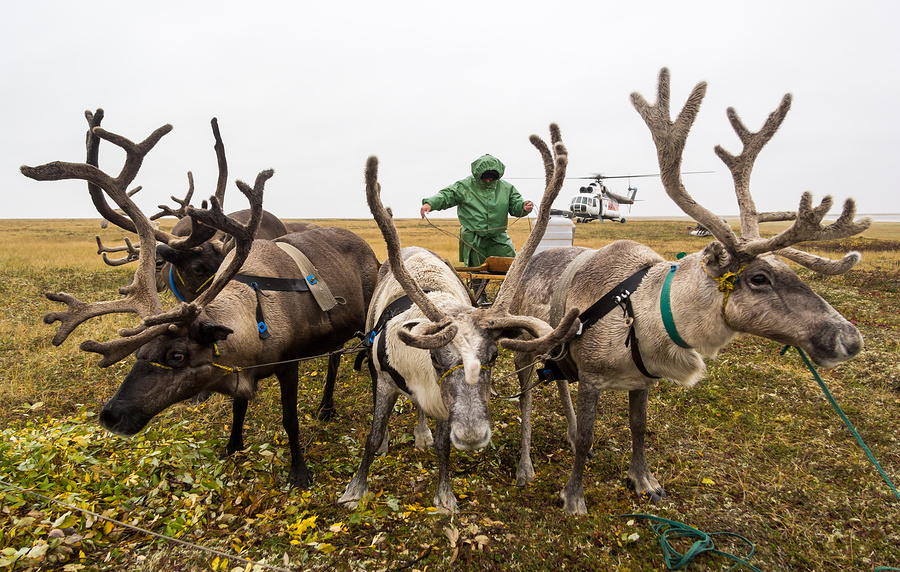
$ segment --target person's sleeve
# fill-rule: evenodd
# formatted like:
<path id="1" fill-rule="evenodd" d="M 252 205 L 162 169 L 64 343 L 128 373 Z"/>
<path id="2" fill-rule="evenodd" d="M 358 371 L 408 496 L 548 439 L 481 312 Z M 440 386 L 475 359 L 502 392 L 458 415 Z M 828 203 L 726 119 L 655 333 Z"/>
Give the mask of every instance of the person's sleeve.
<path id="1" fill-rule="evenodd" d="M 508 212 L 511 216 L 518 217 L 525 216 L 524 205 L 524 200 L 518 191 L 514 186 L 510 185 Z"/>
<path id="2" fill-rule="evenodd" d="M 457 187 L 457 183 L 441 190 L 434 196 L 422 199 L 422 204 L 428 203 L 431 206 L 432 210 L 442 210 L 459 205 L 459 193 Z"/>

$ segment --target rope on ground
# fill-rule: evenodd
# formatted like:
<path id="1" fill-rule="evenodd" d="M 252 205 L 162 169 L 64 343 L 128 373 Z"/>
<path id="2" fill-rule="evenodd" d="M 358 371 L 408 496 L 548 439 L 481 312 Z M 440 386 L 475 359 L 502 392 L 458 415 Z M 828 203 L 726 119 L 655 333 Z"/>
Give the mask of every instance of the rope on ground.
<path id="1" fill-rule="evenodd" d="M 154 532 L 147 529 L 132 525 L 123 522 L 74 505 L 63 502 L 5 481 L 0 480 L 0 485 L 11 488 L 68 509 L 89 515 L 96 519 L 106 521 L 118 526 L 169 542 L 200 551 L 231 561 L 240 562 L 255 568 L 262 568 L 279 572 L 291 572 L 287 569 L 244 558 L 233 554 L 210 548 Z"/>
<path id="2" fill-rule="evenodd" d="M 815 379 L 823 391 L 828 400 L 836 411 L 858 443 L 895 495 L 900 501 L 900 494 L 888 476 L 864 442 L 859 434 L 836 401 L 819 375 L 811 362 L 801 348 L 797 347 L 798 352 Z M 786 346 L 780 351 L 783 356 L 792 346 Z"/>
<path id="3" fill-rule="evenodd" d="M 645 514 L 625 514 L 619 516 L 629 518 L 642 518 L 656 522 L 650 526 L 659 537 L 665 563 L 670 570 L 679 570 L 691 564 L 693 560 L 702 554 L 707 553 L 723 556 L 735 562 L 735 566 L 745 566 L 756 572 L 762 572 L 748 562 L 755 550 L 755 546 L 743 536 L 730 532 L 705 533 L 688 525 L 672 520 Z M 738 539 L 746 544 L 749 548 L 748 554 L 742 558 L 715 548 L 712 536 L 726 536 Z M 682 539 L 696 539 L 684 555 L 676 551 L 669 540 L 680 540 Z"/>

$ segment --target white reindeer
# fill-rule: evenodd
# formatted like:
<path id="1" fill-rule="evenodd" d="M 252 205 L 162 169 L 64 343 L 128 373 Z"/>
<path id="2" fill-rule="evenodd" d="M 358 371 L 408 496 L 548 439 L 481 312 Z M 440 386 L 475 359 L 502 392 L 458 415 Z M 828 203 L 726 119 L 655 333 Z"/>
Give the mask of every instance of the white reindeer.
<path id="1" fill-rule="evenodd" d="M 712 357 L 739 333 L 749 333 L 804 349 L 819 366 L 831 367 L 854 356 L 864 347 L 860 333 L 773 254 L 777 254 L 823 274 L 846 273 L 861 257 L 853 251 L 837 262 L 790 248 L 798 242 L 848 237 L 864 231 L 871 220 L 854 221 L 855 203 L 849 198 L 838 221 L 824 227 L 820 224 L 833 202 L 827 197 L 815 208 L 809 193 L 804 193 L 797 212 L 758 213 L 749 191 L 749 179 L 755 158 L 783 121 L 792 100 L 788 94 L 757 134 L 746 129 L 732 108 L 727 115 L 745 148 L 737 157 L 718 147 L 714 150 L 732 172 L 741 215 L 742 236 L 737 236 L 723 220 L 694 201 L 682 184 L 680 166 L 685 141 L 705 93 L 706 83 L 697 84 L 674 123 L 669 116 L 669 70 L 661 70 L 656 105 L 649 105 L 639 94 L 632 94 L 632 103 L 649 127 L 658 151 L 661 178 L 667 193 L 683 211 L 710 230 L 717 241 L 677 262 L 667 261 L 647 247 L 631 241 L 617 241 L 601 249 L 571 248 L 551 249 L 532 258 L 510 311 L 554 322 L 567 308 L 582 308 L 583 333 L 568 343 L 568 357 L 557 361 L 568 380 L 579 382 L 577 424 L 565 381 L 558 383 L 576 452 L 571 477 L 560 494 L 567 513 L 586 514 L 582 476 L 590 452 L 599 394 L 605 390 L 628 391 L 633 453 L 627 476 L 637 493 L 658 500 L 667 495 L 648 467 L 644 454 L 648 392 L 658 378 L 666 378 L 688 387 L 694 385 L 705 373 L 704 357 Z M 531 395 L 523 396 L 523 446 L 516 479 L 521 486 L 535 478 L 530 455 Z M 623 309 L 591 317 L 588 308 L 612 290 Z M 795 220 L 789 228 L 771 238 L 760 237 L 759 222 Z M 520 352 L 516 357 L 517 368 L 532 362 L 535 352 Z M 616 290 L 631 275 L 635 281 Z M 528 374 L 519 374 L 525 388 Z"/>
<path id="2" fill-rule="evenodd" d="M 385 444 L 388 418 L 399 393 L 408 396 L 420 410 L 437 420 L 435 442 L 440 482 L 433 502 L 437 508 L 452 512 L 458 507 L 449 481 L 449 454 L 451 442 L 459 450 L 476 450 L 488 445 L 491 437 L 489 407 L 491 372 L 498 353 L 498 343 L 512 349 L 542 353 L 572 337 L 577 329 L 575 308 L 562 319 L 555 330 L 539 319 L 509 314 L 507 309 L 522 271 L 545 231 L 551 205 L 562 185 L 567 157 L 557 126 L 551 125 L 555 158 L 544 143 L 534 135 L 531 140 L 544 156 L 547 184 L 537 220 L 528 240 L 508 273 L 503 289 L 491 308 L 477 308 L 455 270 L 433 252 L 422 248 L 401 248 L 396 229 L 379 198 L 380 188 L 377 182 L 377 159 L 371 156 L 366 168 L 367 196 L 370 208 L 386 240 L 389 258 L 380 270 L 379 281 L 368 312 L 367 329 L 372 332 L 372 347 L 370 363 L 375 401 L 372 425 L 359 469 L 337 503 L 353 508 L 366 493 L 369 467 L 379 449 Z M 425 424 L 417 424 L 417 442 L 426 439 L 421 430 Z M 523 335 L 532 336 L 528 341 L 512 339 Z"/>

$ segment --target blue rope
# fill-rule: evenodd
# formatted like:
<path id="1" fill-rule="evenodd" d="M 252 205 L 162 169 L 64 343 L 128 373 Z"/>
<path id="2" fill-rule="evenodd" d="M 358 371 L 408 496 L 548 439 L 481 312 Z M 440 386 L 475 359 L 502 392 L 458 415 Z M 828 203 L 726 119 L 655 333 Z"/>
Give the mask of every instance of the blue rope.
<path id="1" fill-rule="evenodd" d="M 735 533 L 727 532 L 705 533 L 688 525 L 672 520 L 645 514 L 626 514 L 619 516 L 649 519 L 656 522 L 650 526 L 659 537 L 665 563 L 670 570 L 679 570 L 690 564 L 698 556 L 704 553 L 709 553 L 723 556 L 735 562 L 731 569 L 744 565 L 754 572 L 763 572 L 747 562 L 755 550 L 754 544 L 744 537 Z M 716 549 L 712 536 L 730 536 L 744 542 L 749 548 L 749 552 L 744 558 Z M 669 540 L 679 540 L 682 539 L 696 539 L 685 554 L 678 553 L 672 546 Z"/>
<path id="2" fill-rule="evenodd" d="M 895 495 L 900 501 L 900 494 L 890 479 L 869 449 L 865 444 L 861 437 L 840 407 L 826 386 L 809 359 L 800 347 L 796 348 L 806 365 L 812 373 L 828 400 L 841 418 L 870 460 L 876 468 Z M 783 356 L 792 346 L 786 346 L 780 351 Z"/>

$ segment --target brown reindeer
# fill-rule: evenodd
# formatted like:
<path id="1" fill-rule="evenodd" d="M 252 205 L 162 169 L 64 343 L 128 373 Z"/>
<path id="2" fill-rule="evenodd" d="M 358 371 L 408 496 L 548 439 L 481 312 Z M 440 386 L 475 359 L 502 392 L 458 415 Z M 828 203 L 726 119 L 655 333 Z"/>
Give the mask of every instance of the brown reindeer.
<path id="1" fill-rule="evenodd" d="M 705 373 L 704 357 L 712 357 L 738 333 L 752 334 L 804 349 L 819 366 L 831 367 L 854 356 L 863 348 L 861 333 L 774 255 L 779 255 L 823 274 L 846 273 L 861 257 L 854 251 L 837 262 L 791 248 L 797 242 L 844 238 L 864 231 L 871 222 L 867 219 L 854 221 L 855 203 L 849 198 L 836 222 L 824 226 L 820 223 L 832 204 L 830 196 L 813 208 L 810 194 L 804 193 L 797 212 L 757 212 L 749 190 L 749 178 L 756 156 L 782 123 L 792 100 L 788 94 L 758 133 L 748 131 L 732 108 L 727 115 L 745 148 L 737 157 L 718 147 L 714 150 L 732 172 L 741 215 L 742 236 L 737 236 L 722 219 L 695 202 L 681 182 L 680 162 L 686 139 L 707 87 L 698 83 L 674 123 L 669 116 L 669 72 L 663 68 L 659 78 L 657 104 L 649 105 L 639 94 L 632 94 L 632 102 L 650 129 L 658 151 L 661 178 L 667 193 L 683 211 L 708 228 L 716 239 L 701 251 L 672 262 L 633 241 L 618 241 L 600 249 L 572 248 L 551 249 L 532 258 L 510 310 L 546 320 L 552 325 L 567 308 L 589 309 L 610 292 L 612 312 L 582 313 L 583 332 L 567 344 L 568 356 L 555 362 L 568 380 L 579 382 L 577 422 L 565 382 L 559 383 L 576 457 L 570 479 L 560 494 L 567 513 L 586 514 L 582 477 L 591 446 L 599 393 L 605 390 L 628 391 L 633 451 L 628 476 L 637 493 L 658 500 L 667 494 L 648 468 L 644 453 L 648 392 L 659 377 L 692 387 Z M 521 485 L 534 479 L 529 450 L 531 395 L 523 395 L 523 449 L 516 480 Z M 771 238 L 760 237 L 759 222 L 795 220 L 789 228 Z M 535 356 L 533 352 L 516 354 L 516 366 L 528 365 Z M 528 383 L 527 374 L 519 374 L 523 386 Z"/>
<path id="2" fill-rule="evenodd" d="M 438 488 L 434 499 L 435 507 L 452 512 L 458 507 L 449 481 L 449 454 L 451 444 L 459 450 L 477 450 L 490 443 L 491 431 L 489 408 L 491 372 L 498 353 L 497 344 L 526 351 L 544 352 L 574 335 L 578 310 L 572 308 L 555 330 L 541 320 L 510 314 L 508 308 L 525 265 L 534 252 L 547 226 L 550 208 L 562 185 L 568 155 L 554 124 L 551 128 L 554 155 L 540 138 L 532 136 L 532 142 L 542 153 L 547 173 L 547 184 L 535 226 L 512 266 L 492 308 L 475 308 L 467 289 L 451 266 L 431 251 L 418 247 L 401 248 L 396 228 L 380 199 L 380 186 L 377 182 L 377 158 L 370 157 L 366 170 L 366 188 L 369 207 L 386 241 L 389 259 L 381 268 L 379 284 L 369 309 L 367 328 L 371 333 L 370 371 L 372 375 L 375 404 L 372 425 L 358 470 L 338 502 L 353 508 L 366 493 L 368 469 L 376 453 L 385 443 L 389 415 L 400 393 L 407 395 L 419 409 L 437 420 L 435 442 L 439 476 Z M 534 338 L 527 341 L 513 339 L 524 334 Z M 406 296 L 409 303 L 397 306 Z"/>
<path id="3" fill-rule="evenodd" d="M 22 167 L 23 174 L 37 180 L 80 179 L 90 181 L 110 197 L 130 218 L 143 246 L 132 283 L 120 290 L 125 298 L 88 304 L 66 293 L 47 293 L 49 299 L 68 304 L 68 311 L 47 314 L 45 323 L 62 322 L 52 343 L 59 346 L 79 324 L 93 317 L 116 312 L 137 313 L 143 321 L 137 327 L 122 330 L 118 339 L 105 342 L 84 341 L 80 348 L 104 355 L 99 365 L 106 368 L 135 352 L 136 361 L 114 397 L 107 402 L 100 414 L 100 424 L 119 435 L 131 435 L 141 430 L 159 411 L 206 390 L 233 396 L 234 422 L 226 451 L 227 455 L 243 448 L 242 429 L 247 408 L 260 380 L 275 373 L 280 385 L 284 427 L 287 433 L 292 457 L 289 480 L 292 485 L 307 486 L 312 481 L 300 450 L 297 410 L 298 359 L 337 350 L 364 328 L 365 310 L 375 286 L 378 262 L 371 248 L 360 237 L 343 229 L 325 229 L 287 236 L 275 241 L 253 239 L 261 218 L 263 189 L 272 171 L 260 172 L 253 189 L 238 180 L 238 188 L 249 199 L 252 213 L 246 225 L 224 215 L 218 199 L 212 196 L 210 209 L 185 206 L 186 213 L 200 226 L 225 232 L 234 238 L 235 246 L 208 287 L 192 302 L 183 302 L 167 312 L 163 309 L 154 286 L 157 234 L 150 221 L 130 199 L 125 190 L 137 174 L 144 157 L 170 129 L 167 124 L 139 144 L 95 126 L 92 131 L 96 136 L 125 149 L 127 158 L 120 174 L 113 178 L 91 164 L 51 163 L 37 167 Z M 316 281 L 328 284 L 334 304 L 326 311 L 309 292 L 275 290 L 262 292 L 266 283 L 284 285 L 312 284 Z M 303 254 L 315 268 L 314 279 L 308 279 L 288 252 L 276 243 L 283 242 Z M 269 336 L 263 338 L 258 323 L 262 311 Z M 191 241 L 191 237 L 172 239 Z"/>

